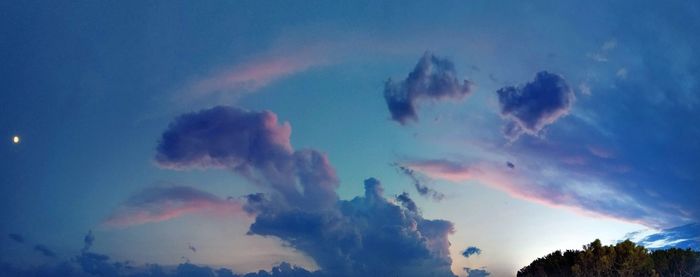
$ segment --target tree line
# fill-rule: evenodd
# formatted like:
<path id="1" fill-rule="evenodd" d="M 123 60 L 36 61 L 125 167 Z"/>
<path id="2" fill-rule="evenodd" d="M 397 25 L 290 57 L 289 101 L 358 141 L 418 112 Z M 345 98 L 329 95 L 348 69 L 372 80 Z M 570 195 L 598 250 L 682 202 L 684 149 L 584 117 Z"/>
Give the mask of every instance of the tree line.
<path id="1" fill-rule="evenodd" d="M 563 252 L 558 250 L 534 261 L 529 265 L 519 270 L 517 276 L 600 276 L 657 276 L 700 277 L 700 252 L 689 249 L 682 249 L 674 248 L 659 250 L 649 250 L 628 240 L 613 245 L 605 246 L 601 244 L 600 240 L 596 240 L 588 245 L 584 245 L 583 250 L 567 250 Z"/>

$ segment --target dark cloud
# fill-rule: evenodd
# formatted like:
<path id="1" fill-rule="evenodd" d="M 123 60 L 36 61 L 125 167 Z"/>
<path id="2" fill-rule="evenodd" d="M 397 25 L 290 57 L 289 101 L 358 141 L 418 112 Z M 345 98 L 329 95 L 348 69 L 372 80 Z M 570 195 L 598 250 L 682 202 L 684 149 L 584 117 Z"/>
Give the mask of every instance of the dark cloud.
<path id="1" fill-rule="evenodd" d="M 452 62 L 446 59 L 435 56 L 430 53 L 426 52 L 421 58 L 412 72 L 408 75 L 406 79 L 400 82 L 395 82 L 390 79 L 386 82 L 384 90 L 384 97 L 392 117 L 392 119 L 402 124 L 406 124 L 410 120 L 418 120 L 416 102 L 425 99 L 429 100 L 460 99 L 464 97 L 472 92 L 473 83 L 467 80 L 461 81 L 458 78 Z"/>
<path id="2" fill-rule="evenodd" d="M 196 253 L 197 249 L 193 246 L 190 244 L 188 244 L 188 249 L 194 253 Z"/>
<path id="3" fill-rule="evenodd" d="M 512 168 L 510 169 L 514 169 L 515 167 L 515 165 L 511 162 L 506 162 L 507 167 Z"/>
<path id="4" fill-rule="evenodd" d="M 56 256 L 55 252 L 54 252 L 44 245 L 38 244 L 34 246 L 34 250 L 42 254 L 43 256 L 48 257 L 55 258 Z"/>
<path id="5" fill-rule="evenodd" d="M 14 241 L 20 243 L 24 243 L 25 241 L 24 237 L 18 234 L 14 233 L 10 233 L 9 235 L 8 233 L 8 237 Z"/>
<path id="6" fill-rule="evenodd" d="M 83 252 L 85 252 L 89 250 L 92 246 L 94 241 L 94 235 L 93 235 L 91 230 L 85 235 L 84 240 L 84 246 L 82 249 Z"/>
<path id="7" fill-rule="evenodd" d="M 489 272 L 484 268 L 474 269 L 466 267 L 464 269 L 467 275 L 467 277 L 483 277 L 490 276 L 490 272 Z"/>
<path id="8" fill-rule="evenodd" d="M 418 210 L 417 206 L 413 200 L 409 197 L 408 193 L 404 192 L 403 193 L 397 196 L 396 199 L 399 203 L 401 203 L 403 207 L 410 211 L 414 212 L 418 212 Z"/>
<path id="9" fill-rule="evenodd" d="M 183 186 L 164 186 L 147 188 L 133 195 L 105 220 L 104 225 L 112 227 L 123 227 L 132 225 L 167 220 L 185 214 L 200 212 L 206 212 L 212 214 L 216 214 L 227 215 L 242 211 L 240 203 L 236 201 L 223 199 L 212 194 L 191 187 Z M 86 247 L 89 238 L 86 235 Z"/>
<path id="10" fill-rule="evenodd" d="M 465 249 L 462 253 L 463 256 L 467 258 L 468 258 L 473 255 L 480 255 L 482 251 L 478 248 L 474 246 L 469 246 L 469 247 Z"/>
<path id="11" fill-rule="evenodd" d="M 446 237 L 454 231 L 452 223 L 442 220 L 427 220 L 413 210 L 403 208 L 392 203 L 383 197 L 383 189 L 378 180 L 371 178 L 365 181 L 365 196 L 355 198 L 349 201 L 338 201 L 336 210 L 322 211 L 308 211 L 297 209 L 260 213 L 250 228 L 250 234 L 278 237 L 297 249 L 304 251 L 316 261 L 325 273 L 334 276 L 375 276 L 388 274 L 406 276 L 453 276 L 450 270 L 451 259 L 448 252 L 449 243 Z"/>
<path id="12" fill-rule="evenodd" d="M 291 127 L 287 123 L 279 124 L 274 113 L 267 111 L 259 112 L 247 111 L 232 107 L 218 106 L 213 108 L 182 115 L 173 122 L 163 134 L 157 147 L 156 162 L 164 167 L 177 169 L 200 168 L 228 168 L 262 185 L 270 187 L 274 192 L 271 196 L 278 205 L 311 209 L 321 209 L 333 205 L 337 199 L 335 192 L 338 182 L 335 172 L 325 155 L 314 150 L 305 150 L 293 151 L 289 141 Z"/>
<path id="13" fill-rule="evenodd" d="M 524 133 L 536 136 L 542 131 L 544 127 L 551 124 L 564 115 L 568 113 L 575 99 L 573 91 L 561 76 L 544 71 L 540 71 L 535 77 L 534 81 L 518 87 L 510 86 L 502 88 L 497 91 L 500 105 L 500 112 L 503 117 L 509 120 L 505 128 L 504 133 L 509 139 L 514 140 Z"/>
<path id="14" fill-rule="evenodd" d="M 420 177 L 416 175 L 415 171 L 407 167 L 400 165 L 396 164 L 396 166 L 400 172 L 409 177 L 413 182 L 414 186 L 419 194 L 425 197 L 429 197 L 436 201 L 440 201 L 444 199 L 444 194 L 433 189 L 427 186 L 424 181 Z"/>

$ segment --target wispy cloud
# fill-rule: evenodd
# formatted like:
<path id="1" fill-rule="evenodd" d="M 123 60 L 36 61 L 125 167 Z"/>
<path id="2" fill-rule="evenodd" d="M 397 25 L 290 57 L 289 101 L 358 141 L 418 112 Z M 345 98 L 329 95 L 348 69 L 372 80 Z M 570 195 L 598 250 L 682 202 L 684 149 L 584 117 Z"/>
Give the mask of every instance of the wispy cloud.
<path id="1" fill-rule="evenodd" d="M 308 46 L 302 49 L 281 51 L 277 49 L 254 55 L 237 63 L 214 70 L 208 73 L 193 78 L 182 87 L 176 97 L 182 101 L 186 102 L 196 99 L 211 97 L 234 98 L 246 93 L 253 92 L 283 79 L 306 71 L 312 68 L 330 64 L 331 59 L 327 53 L 325 45 L 318 44 Z"/>
<path id="2" fill-rule="evenodd" d="M 104 221 L 103 225 L 107 227 L 125 227 L 147 223 L 163 221 L 178 217 L 183 215 L 195 213 L 203 213 L 219 215 L 229 215 L 239 213 L 243 213 L 240 203 L 232 199 L 230 200 L 220 198 L 214 195 L 194 188 L 183 186 L 170 186 L 168 187 L 154 187 L 145 189 L 133 195 Z"/>
<path id="3" fill-rule="evenodd" d="M 647 226 L 663 226 L 676 219 L 676 217 L 654 209 L 639 201 L 631 195 L 620 192 L 610 185 L 598 180 L 583 176 L 570 177 L 554 168 L 546 168 L 538 170 L 532 170 L 521 167 L 515 169 L 501 164 L 489 162 L 465 163 L 448 160 L 421 160 L 402 162 L 403 165 L 429 177 L 457 183 L 472 181 L 503 191 L 516 198 L 545 205 L 551 207 L 566 208 L 575 212 L 594 217 L 605 217 L 643 224 Z"/>

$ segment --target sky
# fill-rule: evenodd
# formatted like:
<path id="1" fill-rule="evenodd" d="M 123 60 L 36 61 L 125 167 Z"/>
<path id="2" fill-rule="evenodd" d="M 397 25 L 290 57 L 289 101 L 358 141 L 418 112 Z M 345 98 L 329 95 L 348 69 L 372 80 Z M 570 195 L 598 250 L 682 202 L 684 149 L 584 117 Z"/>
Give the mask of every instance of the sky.
<path id="1" fill-rule="evenodd" d="M 535 259 L 558 249 L 575 249 L 596 239 L 610 244 L 627 237 L 651 248 L 676 246 L 700 249 L 700 52 L 700 5 L 691 1 L 471 1 L 424 1 L 150 1 L 0 2 L 0 137 L 0 272 L 20 275 L 39 270 L 47 275 L 112 276 L 160 270 L 191 277 L 216 271 L 219 277 L 263 271 L 279 274 L 326 274 L 332 276 L 362 276 L 398 273 L 409 276 L 511 276 Z"/>

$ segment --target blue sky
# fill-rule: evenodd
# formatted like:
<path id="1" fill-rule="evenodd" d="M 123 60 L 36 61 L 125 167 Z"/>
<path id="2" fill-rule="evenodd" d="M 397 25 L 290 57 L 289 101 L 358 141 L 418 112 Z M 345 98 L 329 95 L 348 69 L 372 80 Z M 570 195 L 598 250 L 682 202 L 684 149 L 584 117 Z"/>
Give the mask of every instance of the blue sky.
<path id="1" fill-rule="evenodd" d="M 20 266 L 58 263 L 82 252 L 84 235 L 91 229 L 96 240 L 89 248 L 114 260 L 175 265 L 188 261 L 195 265 L 230 268 L 236 273 L 268 270 L 284 261 L 311 270 L 342 269 L 325 251 L 343 242 L 299 236 L 316 230 L 305 224 L 295 234 L 292 224 L 272 224 L 300 211 L 315 220 L 325 217 L 355 223 L 344 227 L 380 245 L 410 246 L 418 236 L 420 255 L 403 257 L 399 248 L 349 246 L 355 254 L 380 253 L 384 259 L 423 264 L 464 277 L 464 268 L 483 269 L 495 276 L 509 276 L 535 258 L 557 249 L 576 248 L 597 238 L 611 243 L 637 231 L 654 232 L 700 222 L 700 153 L 698 36 L 700 7 L 688 1 L 617 1 L 590 3 L 531 1 L 450 1 L 437 3 L 419 1 L 295 2 L 227 1 L 200 3 L 170 2 L 57 2 L 0 2 L 0 71 L 4 85 L 0 94 L 0 156 L 0 233 L 21 235 L 23 243 L 5 235 L 0 242 L 0 261 Z M 400 241 L 384 241 L 376 232 L 397 217 L 407 220 L 396 224 L 411 235 Z M 383 193 L 375 201 L 365 184 L 370 177 L 380 180 Z M 271 200 L 258 208 L 250 196 L 262 192 Z M 56 253 L 55 259 L 33 249 L 38 243 Z M 354 265 L 375 266 L 369 258 L 355 258 Z M 395 197 L 405 192 L 418 210 Z M 697 228 L 678 233 L 697 240 Z M 266 140 L 261 144 L 252 144 L 246 133 Z M 476 247 L 480 254 L 462 255 L 468 247 Z M 404 109 L 388 106 L 388 100 L 398 101 Z M 22 137 L 19 145 L 11 142 L 14 135 Z M 356 217 L 357 210 L 369 213 L 368 217 Z M 318 230 L 334 229 L 321 223 Z"/>

